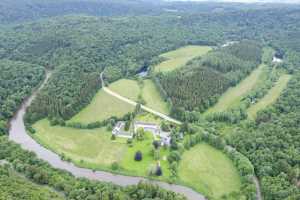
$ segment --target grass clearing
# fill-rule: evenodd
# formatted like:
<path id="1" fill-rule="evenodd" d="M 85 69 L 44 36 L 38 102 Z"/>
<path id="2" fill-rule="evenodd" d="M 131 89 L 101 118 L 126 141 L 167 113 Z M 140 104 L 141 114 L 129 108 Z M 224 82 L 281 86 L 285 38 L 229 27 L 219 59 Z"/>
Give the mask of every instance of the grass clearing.
<path id="1" fill-rule="evenodd" d="M 148 79 L 147 79 L 143 81 L 143 86 L 141 87 L 139 86 L 138 81 L 134 80 L 125 79 L 121 79 L 109 85 L 109 89 L 125 97 L 134 101 L 138 100 L 139 93 L 145 101 L 146 103 L 145 105 L 162 113 L 167 114 L 169 113 L 169 108 L 166 102 L 165 102 L 156 88 L 156 87 L 152 80 Z"/>
<path id="2" fill-rule="evenodd" d="M 179 176 L 182 181 L 186 184 L 205 194 L 213 197 L 218 199 L 223 195 L 235 191 L 239 191 L 241 186 L 240 176 L 239 175 L 231 160 L 223 153 L 207 144 L 202 143 L 185 152 L 182 157 L 179 167 Z"/>
<path id="3" fill-rule="evenodd" d="M 277 100 L 281 93 L 286 87 L 291 77 L 291 75 L 290 75 L 285 74 L 281 76 L 275 84 L 268 92 L 264 97 L 255 104 L 250 107 L 247 111 L 248 115 L 250 118 L 251 119 L 255 119 L 256 115 L 259 110 L 263 109 L 272 104 Z"/>
<path id="4" fill-rule="evenodd" d="M 109 89 L 110 89 L 115 92 L 125 97 L 134 101 L 136 101 L 138 100 L 138 96 L 140 93 L 140 88 L 137 81 L 128 79 L 121 79 L 109 85 Z"/>
<path id="5" fill-rule="evenodd" d="M 175 51 L 170 51 L 160 55 L 160 57 L 166 58 L 167 60 L 162 62 L 156 66 L 155 67 L 155 72 L 166 72 L 174 70 L 184 65 L 190 60 L 196 57 L 201 56 L 205 54 L 212 49 L 211 47 L 207 46 L 202 46 L 190 45 L 174 50 Z"/>
<path id="6" fill-rule="evenodd" d="M 169 108 L 167 104 L 163 99 L 157 89 L 153 81 L 151 80 L 145 80 L 143 89 L 142 94 L 143 99 L 146 101 L 146 106 L 147 106 L 160 112 L 164 114 L 169 114 Z"/>
<path id="7" fill-rule="evenodd" d="M 111 140 L 111 131 L 107 131 L 105 128 L 93 129 L 76 129 L 67 127 L 51 126 L 47 119 L 44 119 L 34 124 L 33 128 L 37 131 L 33 136 L 39 143 L 60 155 L 64 155 L 66 158 L 70 158 L 75 164 L 81 167 L 95 169 L 106 170 L 111 171 L 111 164 L 117 162 L 121 168 L 115 172 L 117 172 L 137 176 L 147 176 L 150 165 L 155 165 L 156 163 L 150 153 L 152 148 L 153 136 L 148 134 L 145 140 L 141 141 L 133 140 L 133 145 L 131 148 L 127 143 L 127 139 L 122 138 L 118 138 L 115 140 Z M 160 152 L 161 158 L 161 164 L 163 171 L 163 175 L 160 179 L 166 179 L 169 175 L 168 162 L 162 158 L 167 155 L 168 150 L 161 148 Z M 143 154 L 143 160 L 139 162 L 134 160 L 134 155 L 139 149 Z"/>
<path id="8" fill-rule="evenodd" d="M 88 130 L 70 128 L 66 127 L 54 126 L 50 126 L 49 121 L 45 119 L 34 124 L 33 127 L 36 131 L 36 134 L 34 134 L 34 138 L 38 140 L 42 144 L 47 147 L 59 154 L 63 154 L 67 157 L 72 159 L 75 163 L 81 163 L 80 165 L 87 167 L 89 167 L 89 164 L 93 165 L 96 164 L 108 167 L 114 162 L 119 162 L 121 157 L 127 149 L 126 140 L 122 139 L 118 139 L 114 141 L 111 140 L 111 133 L 104 128 Z M 81 161 L 81 160 L 85 161 L 82 164 Z"/>
<path id="9" fill-rule="evenodd" d="M 206 111 L 205 114 L 208 114 L 216 112 L 221 112 L 238 105 L 242 98 L 248 93 L 256 86 L 262 83 L 260 82 L 265 79 L 266 74 L 265 74 L 267 66 L 263 64 L 251 72 L 251 74 L 234 87 L 230 87 L 219 99 L 217 103 Z"/>
<path id="10" fill-rule="evenodd" d="M 136 142 L 135 140 L 133 147 L 129 147 L 127 152 L 122 160 L 121 164 L 122 168 L 124 168 L 129 171 L 134 173 L 136 175 L 141 176 L 145 176 L 148 174 L 150 166 L 156 166 L 157 162 L 154 160 L 152 155 L 151 154 L 151 150 L 153 146 L 152 143 L 154 139 L 153 138 L 152 134 L 148 133 L 146 135 L 146 139 L 142 141 Z M 163 173 L 163 177 L 162 178 L 171 176 L 168 167 L 168 162 L 166 158 L 168 153 L 168 149 L 160 148 L 160 158 L 161 156 L 160 162 Z M 139 162 L 135 161 L 134 160 L 134 156 L 137 151 L 141 151 L 143 156 L 143 160 Z"/>
<path id="11" fill-rule="evenodd" d="M 102 121 L 109 118 L 113 116 L 121 117 L 125 115 L 125 114 L 133 111 L 135 107 L 114 97 L 106 93 L 101 89 L 98 92 L 93 99 L 90 104 L 83 109 L 77 114 L 72 118 L 68 121 L 71 122 L 78 122 L 85 123 L 85 124 L 94 122 L 98 121 Z"/>

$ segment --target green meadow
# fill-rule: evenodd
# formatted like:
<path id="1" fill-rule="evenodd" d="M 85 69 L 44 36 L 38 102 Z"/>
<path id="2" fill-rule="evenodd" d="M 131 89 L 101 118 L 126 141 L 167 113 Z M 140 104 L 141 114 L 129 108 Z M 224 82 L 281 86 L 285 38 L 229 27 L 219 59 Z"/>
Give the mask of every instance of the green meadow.
<path id="1" fill-rule="evenodd" d="M 174 70 L 186 64 L 188 61 L 193 59 L 193 58 L 201 56 L 212 50 L 212 48 L 208 46 L 202 46 L 190 45 L 174 50 L 175 51 L 170 51 L 160 55 L 160 57 L 164 58 L 166 60 L 155 66 L 154 71 L 157 72 L 166 72 Z"/>

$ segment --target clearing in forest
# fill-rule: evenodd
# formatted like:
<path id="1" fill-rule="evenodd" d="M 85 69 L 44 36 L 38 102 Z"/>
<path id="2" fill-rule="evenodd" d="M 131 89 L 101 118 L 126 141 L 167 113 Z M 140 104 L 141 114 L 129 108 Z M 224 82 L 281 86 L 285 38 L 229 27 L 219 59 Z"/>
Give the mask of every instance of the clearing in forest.
<path id="1" fill-rule="evenodd" d="M 106 128 L 88 129 L 79 129 L 57 126 L 50 126 L 48 119 L 44 119 L 34 124 L 33 128 L 37 131 L 33 136 L 39 143 L 60 155 L 64 155 L 65 159 L 69 159 L 77 165 L 86 168 L 112 171 L 112 165 L 114 162 L 118 163 L 119 167 L 115 172 L 136 176 L 147 176 L 150 165 L 156 166 L 156 162 L 151 154 L 152 149 L 153 138 L 152 134 L 146 133 L 142 141 L 133 140 L 132 144 L 129 146 L 127 143 L 127 139 L 118 137 L 114 140 L 111 139 L 111 131 L 106 130 Z M 161 179 L 164 179 L 170 175 L 168 167 L 168 160 L 160 160 L 161 166 L 164 173 Z M 137 151 L 141 151 L 143 156 L 142 161 L 138 162 L 133 159 Z M 161 158 L 166 157 L 168 150 L 161 147 L 160 152 Z"/>
<path id="2" fill-rule="evenodd" d="M 140 97 L 144 101 L 144 105 L 148 107 L 164 114 L 168 114 L 169 113 L 169 109 L 167 103 L 165 102 L 156 88 L 156 87 L 152 80 L 147 79 L 140 82 L 135 80 L 123 79 L 120 80 L 115 82 L 110 85 L 109 84 L 109 89 L 131 100 L 139 102 L 137 101 L 142 100 L 138 98 Z"/>
<path id="3" fill-rule="evenodd" d="M 209 145 L 204 143 L 202 143 L 192 148 L 184 153 L 180 162 L 179 169 L 179 178 L 186 184 L 205 194 L 218 199 L 223 195 L 228 194 L 234 191 L 239 191 L 241 186 L 240 177 L 238 172 L 232 162 L 225 154 Z"/>
<path id="4" fill-rule="evenodd" d="M 211 50 L 212 48 L 208 46 L 202 46 L 190 45 L 174 50 L 175 51 L 170 51 L 160 55 L 160 57 L 167 59 L 156 66 L 155 67 L 155 72 L 166 72 L 171 71 L 185 65 L 188 61 L 196 57 L 201 56 L 205 54 Z"/>
<path id="5" fill-rule="evenodd" d="M 238 105 L 242 98 L 248 93 L 262 80 L 264 79 L 261 77 L 266 75 L 264 73 L 267 66 L 263 64 L 260 65 L 260 66 L 251 72 L 252 73 L 234 87 L 230 87 L 219 99 L 216 105 L 215 105 L 206 111 L 205 114 L 208 114 L 216 112 L 221 112 Z"/>
<path id="6" fill-rule="evenodd" d="M 70 120 L 68 121 L 71 122 L 80 122 L 85 124 L 94 122 L 98 121 L 102 121 L 109 118 L 113 116 L 120 117 L 121 117 L 128 113 L 133 111 L 135 107 L 114 97 L 108 94 L 101 89 L 98 92 L 93 99 L 90 104 L 83 109 Z"/>
<path id="7" fill-rule="evenodd" d="M 264 97 L 255 104 L 250 107 L 247 111 L 248 115 L 251 119 L 255 119 L 256 115 L 259 110 L 263 109 L 272 104 L 277 100 L 283 90 L 286 88 L 287 84 L 291 77 L 291 75 L 290 75 L 285 74 L 281 76 L 275 84 L 268 92 Z"/>

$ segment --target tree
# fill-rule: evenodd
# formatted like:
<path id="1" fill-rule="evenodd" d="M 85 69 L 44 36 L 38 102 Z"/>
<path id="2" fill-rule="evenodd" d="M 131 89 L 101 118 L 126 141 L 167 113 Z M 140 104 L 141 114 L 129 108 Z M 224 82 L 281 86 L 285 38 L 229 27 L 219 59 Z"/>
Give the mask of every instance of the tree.
<path id="1" fill-rule="evenodd" d="M 160 147 L 160 142 L 156 140 L 154 140 L 152 144 L 153 144 L 154 148 L 157 149 Z"/>
<path id="2" fill-rule="evenodd" d="M 155 175 L 158 176 L 162 176 L 162 170 L 160 165 L 157 165 Z"/>
<path id="3" fill-rule="evenodd" d="M 140 141 L 144 140 L 145 134 L 144 128 L 138 128 L 136 134 L 136 135 L 137 140 L 141 140 Z"/>
<path id="4" fill-rule="evenodd" d="M 127 131 L 129 130 L 131 122 L 132 121 L 128 120 L 125 122 L 124 130 Z"/>
<path id="5" fill-rule="evenodd" d="M 135 154 L 134 160 L 137 161 L 141 161 L 142 159 L 142 152 L 141 151 L 137 151 Z"/>

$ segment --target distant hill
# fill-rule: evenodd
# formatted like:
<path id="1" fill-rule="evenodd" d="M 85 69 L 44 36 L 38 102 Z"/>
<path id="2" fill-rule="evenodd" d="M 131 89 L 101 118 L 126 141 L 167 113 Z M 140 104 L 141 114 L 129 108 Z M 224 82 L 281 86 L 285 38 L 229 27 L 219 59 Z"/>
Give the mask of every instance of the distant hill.
<path id="1" fill-rule="evenodd" d="M 286 3 L 300 3 L 300 0 L 211 0 L 211 2 L 223 2 L 240 3 L 281 3 L 279 4 Z M 185 1 L 202 2 L 207 2 L 207 0 L 164 0 L 169 2 L 180 1 Z"/>
<path id="2" fill-rule="evenodd" d="M 0 0 L 0 23 L 20 22 L 28 20 L 36 19 L 44 17 L 48 17 L 64 15 L 69 14 L 86 14 L 100 16 L 125 15 L 142 14 L 155 13 L 158 8 L 155 4 L 150 1 L 140 0 L 55 0 L 57 1 L 49 0 L 13 0 L 15 1 L 7 0 Z"/>

